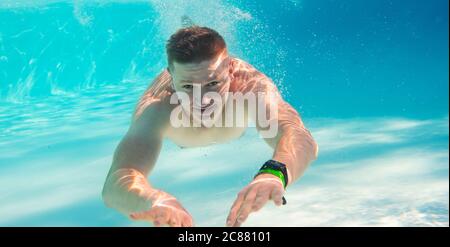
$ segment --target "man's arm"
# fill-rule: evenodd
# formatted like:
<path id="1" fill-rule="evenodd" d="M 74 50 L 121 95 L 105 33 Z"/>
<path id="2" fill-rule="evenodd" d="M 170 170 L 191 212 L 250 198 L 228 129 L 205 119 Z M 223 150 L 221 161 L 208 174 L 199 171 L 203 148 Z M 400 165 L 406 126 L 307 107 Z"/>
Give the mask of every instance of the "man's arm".
<path id="1" fill-rule="evenodd" d="M 262 106 L 256 103 L 257 111 L 252 113 L 251 105 L 249 110 L 250 116 L 255 122 L 257 128 L 265 140 L 274 150 L 272 159 L 286 164 L 288 179 L 288 184 L 292 184 L 296 180 L 303 174 L 310 162 L 317 158 L 318 151 L 318 147 L 311 135 L 302 122 L 299 115 L 294 108 L 284 101 L 272 81 L 263 74 L 257 71 L 249 65 L 244 74 L 247 79 L 242 85 L 241 92 L 245 94 L 251 92 L 257 95 L 260 93 L 265 93 L 265 97 Z M 250 213 L 258 211 L 265 205 L 268 200 L 273 200 L 276 205 L 282 205 L 282 199 L 284 192 L 283 184 L 277 176 L 270 174 L 261 174 L 254 178 L 252 182 L 240 191 L 235 201 L 232 206 L 226 222 L 227 226 L 240 226 L 247 218 Z M 273 125 L 277 126 L 273 132 Z M 258 108 L 263 106 L 265 110 Z M 267 128 L 264 127 L 268 124 Z"/>
<path id="2" fill-rule="evenodd" d="M 263 138 L 274 150 L 272 159 L 280 162 L 286 165 L 288 173 L 288 185 L 300 178 L 310 163 L 318 158 L 318 146 L 308 129 L 304 125 L 297 111 L 289 104 L 283 100 L 278 90 L 271 80 L 261 73 L 258 77 L 259 81 L 257 82 L 258 86 L 254 87 L 254 90 L 262 91 L 273 96 L 265 98 L 266 112 L 266 118 L 272 123 L 278 123 L 277 134 L 271 137 L 265 137 L 263 134 Z M 271 115 L 269 110 L 271 106 L 277 108 L 277 114 Z M 259 121 L 256 121 L 256 127 L 260 133 L 264 129 L 259 125 Z"/>
<path id="3" fill-rule="evenodd" d="M 164 124 L 161 117 L 158 117 L 158 107 L 150 105 L 134 119 L 128 131 L 117 147 L 114 154 L 113 161 L 104 186 L 102 194 L 105 204 L 127 215 L 132 212 L 140 211 L 148 209 L 151 205 L 154 190 L 148 181 L 147 176 L 154 166 L 158 157 L 162 143 L 162 136 L 164 128 Z"/>
<path id="4" fill-rule="evenodd" d="M 132 212 L 141 211 L 149 208 L 156 195 L 155 191 L 147 180 L 147 176 L 154 166 L 159 155 L 162 143 L 163 135 L 167 125 L 166 112 L 164 101 L 169 95 L 167 90 L 171 77 L 167 70 L 164 70 L 155 78 L 139 101 L 136 107 L 129 130 L 119 144 L 115 151 L 111 168 L 107 176 L 102 193 L 105 204 L 127 215 Z"/>
<path id="5" fill-rule="evenodd" d="M 238 64 L 234 74 L 240 83 L 237 90 L 243 94 L 250 93 L 257 95 L 262 92 L 271 97 L 265 97 L 264 105 L 266 110 L 264 118 L 268 120 L 271 124 L 278 123 L 277 133 L 266 137 L 262 134 L 264 139 L 274 150 L 272 158 L 287 165 L 288 173 L 288 184 L 290 184 L 298 179 L 305 171 L 309 163 L 316 159 L 318 155 L 318 146 L 311 134 L 304 125 L 298 113 L 293 107 L 283 100 L 276 86 L 271 79 L 248 63 L 240 59 L 236 59 Z M 255 122 L 257 129 L 260 133 L 264 133 L 266 128 L 261 127 L 258 112 L 259 108 L 254 112 L 249 115 Z M 276 114 L 270 114 L 270 107 L 274 107 L 278 110 Z M 250 107 L 249 112 L 254 111 Z M 257 108 L 260 105 L 256 104 Z"/>
<path id="6" fill-rule="evenodd" d="M 282 100 L 279 103 L 279 107 L 278 132 L 276 137 L 263 139 L 274 149 L 272 159 L 280 162 L 286 165 L 289 180 L 287 185 L 291 184 L 301 177 L 310 163 L 318 158 L 318 146 L 311 134 L 304 125 L 299 115 L 294 108 Z"/>

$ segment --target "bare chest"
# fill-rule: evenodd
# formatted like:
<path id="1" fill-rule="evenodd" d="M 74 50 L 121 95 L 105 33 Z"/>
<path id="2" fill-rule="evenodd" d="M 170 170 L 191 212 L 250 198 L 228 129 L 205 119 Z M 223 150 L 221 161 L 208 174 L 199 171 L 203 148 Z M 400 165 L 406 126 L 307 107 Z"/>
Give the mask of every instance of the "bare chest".
<path id="1" fill-rule="evenodd" d="M 170 127 L 167 132 L 166 137 L 172 141 L 179 146 L 184 147 L 194 147 L 205 146 L 227 142 L 240 137 L 245 131 L 246 127 L 216 127 L 204 128 L 198 127 L 180 127 L 178 128 Z"/>

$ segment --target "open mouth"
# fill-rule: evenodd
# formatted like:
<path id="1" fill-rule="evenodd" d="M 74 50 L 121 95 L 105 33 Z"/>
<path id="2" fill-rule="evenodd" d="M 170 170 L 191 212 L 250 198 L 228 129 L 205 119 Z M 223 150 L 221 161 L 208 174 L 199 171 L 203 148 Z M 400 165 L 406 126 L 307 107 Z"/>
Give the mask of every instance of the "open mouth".
<path id="1" fill-rule="evenodd" d="M 208 105 L 203 107 L 200 109 L 202 113 L 214 105 L 214 103 L 212 103 Z"/>
<path id="2" fill-rule="evenodd" d="M 214 105 L 215 105 L 214 101 L 212 101 L 207 105 L 201 106 L 200 108 L 193 106 L 194 109 L 199 110 L 200 110 L 201 113 L 203 113 L 207 110 L 209 109 Z"/>

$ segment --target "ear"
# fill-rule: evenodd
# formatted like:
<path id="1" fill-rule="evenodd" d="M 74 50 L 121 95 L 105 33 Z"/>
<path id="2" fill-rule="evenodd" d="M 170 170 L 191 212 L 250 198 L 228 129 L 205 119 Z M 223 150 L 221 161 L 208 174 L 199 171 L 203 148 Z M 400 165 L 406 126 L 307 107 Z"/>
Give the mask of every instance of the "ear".
<path id="1" fill-rule="evenodd" d="M 234 78 L 233 74 L 234 70 L 234 64 L 232 59 L 231 58 L 229 63 L 228 70 L 228 71 L 231 78 Z"/>
<path id="2" fill-rule="evenodd" d="M 171 90 L 175 92 L 176 91 L 175 88 L 173 80 L 173 77 L 170 81 L 170 88 L 173 89 Z"/>
<path id="3" fill-rule="evenodd" d="M 230 74 L 234 69 L 234 65 L 233 60 L 230 56 L 228 59 L 229 59 L 228 63 L 228 67 Z"/>
<path id="4" fill-rule="evenodd" d="M 166 68 L 168 72 L 172 79 L 170 81 L 170 87 L 174 92 L 175 90 L 173 83 L 173 79 L 171 71 L 169 66 Z"/>

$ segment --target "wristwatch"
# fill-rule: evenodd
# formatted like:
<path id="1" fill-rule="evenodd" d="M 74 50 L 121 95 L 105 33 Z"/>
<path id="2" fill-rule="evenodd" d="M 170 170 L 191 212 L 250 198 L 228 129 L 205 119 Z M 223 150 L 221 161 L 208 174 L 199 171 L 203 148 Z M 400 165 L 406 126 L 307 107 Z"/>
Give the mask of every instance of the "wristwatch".
<path id="1" fill-rule="evenodd" d="M 288 183 L 288 177 L 287 172 L 286 165 L 280 162 L 271 159 L 264 163 L 264 165 L 260 168 L 258 172 L 254 177 L 254 178 L 259 175 L 262 174 L 271 174 L 279 178 L 282 182 L 284 188 L 287 188 L 286 187 Z M 284 206 L 287 202 L 283 195 L 282 201 L 283 199 L 283 204 Z"/>

